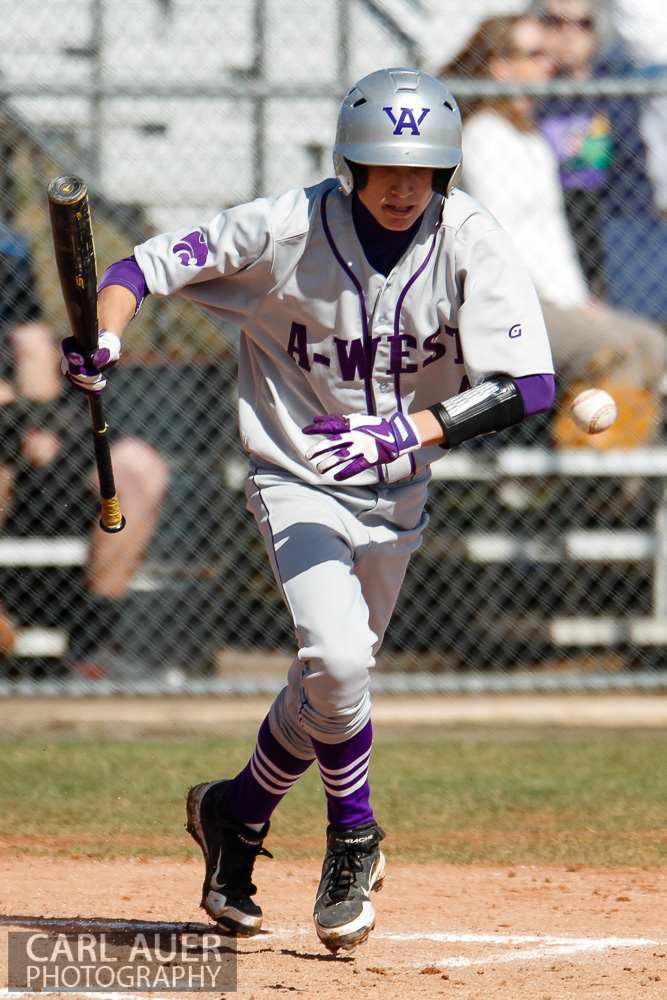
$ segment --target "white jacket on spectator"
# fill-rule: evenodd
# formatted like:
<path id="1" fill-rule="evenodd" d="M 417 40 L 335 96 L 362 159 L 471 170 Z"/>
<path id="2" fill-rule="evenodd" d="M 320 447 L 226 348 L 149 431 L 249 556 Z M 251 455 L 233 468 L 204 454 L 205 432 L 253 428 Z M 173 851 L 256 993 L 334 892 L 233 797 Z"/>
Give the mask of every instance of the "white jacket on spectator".
<path id="1" fill-rule="evenodd" d="M 522 131 L 500 113 L 482 109 L 469 118 L 463 128 L 463 187 L 475 198 L 482 202 L 511 236 L 538 292 L 548 329 L 557 373 L 563 385 L 580 381 L 594 385 L 604 376 L 614 382 L 628 382 L 657 394 L 665 366 L 666 343 L 662 328 L 648 320 L 592 302 L 567 222 L 556 160 L 550 146 L 537 130 Z M 657 433 L 657 421 L 650 434 Z"/>
<path id="2" fill-rule="evenodd" d="M 667 5 L 664 0 L 613 0 L 611 7 L 614 28 L 622 39 L 630 56 L 638 70 L 645 73 L 667 73 Z M 667 96 L 660 94 L 645 99 L 641 121 L 641 128 L 647 151 L 647 169 L 653 185 L 655 205 L 663 220 L 667 222 Z"/>
<path id="3" fill-rule="evenodd" d="M 667 4 L 662 0 L 612 0 L 611 8 L 614 26 L 625 43 L 629 55 L 641 67 L 667 65 Z"/>
<path id="4" fill-rule="evenodd" d="M 557 164 L 551 148 L 538 131 L 522 132 L 503 116 L 486 109 L 471 116 L 463 128 L 463 188 L 486 206 L 513 238 L 542 301 L 566 308 L 584 305 L 590 297 L 565 214 Z"/>

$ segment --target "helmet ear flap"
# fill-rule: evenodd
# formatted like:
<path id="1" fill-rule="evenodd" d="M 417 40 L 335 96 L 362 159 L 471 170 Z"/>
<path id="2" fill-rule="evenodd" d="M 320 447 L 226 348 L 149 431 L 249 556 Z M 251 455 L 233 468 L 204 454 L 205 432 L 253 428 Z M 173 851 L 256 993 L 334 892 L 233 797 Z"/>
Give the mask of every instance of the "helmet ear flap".
<path id="1" fill-rule="evenodd" d="M 462 175 L 462 161 L 459 162 L 454 169 L 448 183 L 446 191 L 446 197 L 448 197 L 459 183 Z"/>
<path id="2" fill-rule="evenodd" d="M 354 188 L 354 178 L 349 163 L 341 153 L 334 151 L 333 155 L 334 169 L 340 185 L 340 190 L 346 195 L 350 195 Z"/>
<path id="3" fill-rule="evenodd" d="M 352 174 L 354 185 L 354 190 L 359 191 L 365 187 L 368 181 L 368 167 L 363 164 L 356 163 L 352 161 L 346 160 L 346 162 Z"/>
<path id="4" fill-rule="evenodd" d="M 448 197 L 459 182 L 462 169 L 461 162 L 454 167 L 437 169 L 434 171 L 432 187 L 435 193 Z"/>
<path id="5" fill-rule="evenodd" d="M 366 186 L 368 179 L 368 170 L 366 166 L 349 160 L 341 154 L 334 152 L 334 165 L 336 173 L 340 183 L 340 187 L 344 194 L 349 195 L 354 190 L 360 191 Z"/>

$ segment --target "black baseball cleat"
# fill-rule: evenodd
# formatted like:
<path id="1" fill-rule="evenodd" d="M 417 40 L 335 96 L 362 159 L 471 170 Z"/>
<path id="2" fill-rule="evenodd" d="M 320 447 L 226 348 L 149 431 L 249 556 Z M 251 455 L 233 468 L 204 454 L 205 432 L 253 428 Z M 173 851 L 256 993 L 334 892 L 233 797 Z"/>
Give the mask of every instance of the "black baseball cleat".
<path id="1" fill-rule="evenodd" d="M 229 781 L 221 780 L 197 785 L 190 789 L 187 798 L 187 829 L 201 848 L 206 865 L 206 873 L 203 885 L 201 906 L 211 918 L 227 930 L 243 936 L 250 936 L 259 932 L 262 924 L 262 910 L 251 898 L 257 891 L 252 881 L 253 866 L 257 855 L 273 856 L 261 846 L 269 828 L 268 821 L 258 833 L 236 820 L 231 811 L 225 791 Z"/>
<path id="2" fill-rule="evenodd" d="M 329 825 L 327 829 L 327 849 L 314 910 L 315 928 L 322 943 L 334 953 L 341 949 L 350 950 L 366 941 L 375 924 L 375 912 L 369 898 L 370 892 L 380 890 L 386 873 L 386 860 L 378 845 L 386 836 L 375 821 L 348 830 Z"/>

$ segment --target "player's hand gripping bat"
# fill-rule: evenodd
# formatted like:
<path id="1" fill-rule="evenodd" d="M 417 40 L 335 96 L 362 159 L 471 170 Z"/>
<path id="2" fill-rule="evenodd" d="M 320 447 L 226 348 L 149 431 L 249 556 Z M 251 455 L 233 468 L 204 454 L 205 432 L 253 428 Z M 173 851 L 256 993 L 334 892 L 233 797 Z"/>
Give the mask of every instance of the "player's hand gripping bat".
<path id="1" fill-rule="evenodd" d="M 47 189 L 57 268 L 73 335 L 79 344 L 87 366 L 92 364 L 92 357 L 98 346 L 97 270 L 87 187 L 81 179 L 72 175 L 62 175 L 51 181 Z M 102 511 L 100 521 L 101 529 L 111 533 L 119 531 L 126 525 L 121 512 L 115 486 L 105 419 L 100 393 L 88 393 L 95 457 L 99 476 Z"/>

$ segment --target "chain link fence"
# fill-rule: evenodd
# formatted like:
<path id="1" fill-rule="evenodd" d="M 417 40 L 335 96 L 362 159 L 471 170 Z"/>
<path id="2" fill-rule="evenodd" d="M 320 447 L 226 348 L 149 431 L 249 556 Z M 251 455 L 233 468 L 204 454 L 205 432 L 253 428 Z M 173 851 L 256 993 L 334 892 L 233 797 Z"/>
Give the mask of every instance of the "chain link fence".
<path id="1" fill-rule="evenodd" d="M 0 688 L 3 693 L 108 692 L 118 691 L 259 692 L 279 689 L 295 639 L 242 493 L 245 456 L 238 442 L 235 381 L 238 332 L 178 300 L 148 300 L 124 337 L 124 361 L 113 371 L 105 396 L 121 504 L 142 530 L 132 544 L 96 530 L 97 502 L 90 484 L 92 453 L 85 401 L 52 376 L 59 357 L 42 346 L 67 334 L 67 320 L 55 270 L 46 202 L 46 184 L 61 172 L 74 171 L 88 181 L 100 271 L 155 231 L 196 223 L 237 202 L 314 182 L 330 172 L 330 151 L 338 106 L 350 82 L 383 65 L 417 65 L 445 76 L 470 117 L 510 106 L 528 108 L 534 130 L 554 144 L 577 265 L 599 299 L 650 324 L 661 344 L 667 315 L 667 240 L 655 177 L 637 175 L 642 116 L 665 97 L 661 73 L 605 72 L 584 81 L 470 75 L 453 59 L 487 15 L 524 13 L 524 3 L 476 4 L 342 0 L 312 4 L 274 0 L 83 0 L 78 4 L 21 0 L 2 6 L 0 185 L 2 189 L 0 393 Z M 662 370 L 652 370 L 651 388 L 622 379 L 604 355 L 597 358 L 596 382 L 614 392 L 621 412 L 616 427 L 595 439 L 576 436 L 567 413 L 571 385 L 561 385 L 556 410 L 509 432 L 465 445 L 436 463 L 429 501 L 430 525 L 413 560 L 375 673 L 376 691 L 555 690 L 664 687 L 667 640 L 667 469 Z M 613 162 L 624 187 L 602 197 L 597 187 Z M 598 44 L 611 44 L 607 15 Z M 491 150 L 487 171 L 500 169 Z"/>

